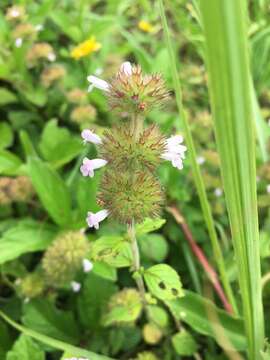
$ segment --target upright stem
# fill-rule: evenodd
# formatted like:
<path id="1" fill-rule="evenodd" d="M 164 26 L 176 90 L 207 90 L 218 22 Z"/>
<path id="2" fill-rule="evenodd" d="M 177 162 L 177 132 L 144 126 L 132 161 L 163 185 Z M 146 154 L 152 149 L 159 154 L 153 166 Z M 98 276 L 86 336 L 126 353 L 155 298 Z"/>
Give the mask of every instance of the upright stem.
<path id="1" fill-rule="evenodd" d="M 140 267 L 141 269 L 140 261 L 140 257 L 138 245 L 136 237 L 135 227 L 135 223 L 133 218 L 132 222 L 129 226 L 128 224 L 128 232 L 130 237 L 133 259 L 133 266 L 135 273 L 134 278 L 136 282 L 142 301 L 145 307 L 147 304 L 145 293 L 146 293 L 144 284 L 142 276 L 140 273 Z"/>

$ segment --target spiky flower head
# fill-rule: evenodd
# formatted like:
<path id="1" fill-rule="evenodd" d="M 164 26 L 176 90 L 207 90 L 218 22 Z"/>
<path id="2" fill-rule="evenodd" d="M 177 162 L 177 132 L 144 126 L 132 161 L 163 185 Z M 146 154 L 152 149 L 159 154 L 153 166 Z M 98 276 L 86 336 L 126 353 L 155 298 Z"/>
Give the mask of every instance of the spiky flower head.
<path id="1" fill-rule="evenodd" d="M 121 113 L 125 112 L 129 113 L 144 114 L 155 107 L 159 106 L 166 102 L 169 96 L 169 94 L 165 86 L 163 78 L 158 74 L 148 75 L 144 75 L 140 66 L 138 65 L 134 65 L 129 67 L 127 66 L 121 66 L 117 74 L 110 83 L 110 91 L 107 92 L 108 97 L 111 108 L 120 112 Z"/>
<path id="2" fill-rule="evenodd" d="M 14 202 L 24 202 L 28 200 L 33 194 L 34 190 L 30 181 L 28 177 L 24 176 L 13 177 L 4 177 L 0 178 L 0 203 L 3 204 L 8 204 Z"/>
<path id="3" fill-rule="evenodd" d="M 110 165 L 121 171 L 127 169 L 131 171 L 148 169 L 151 171 L 155 170 L 161 161 L 161 155 L 165 149 L 165 138 L 161 135 L 157 125 L 152 125 L 145 129 L 139 134 L 138 139 L 134 139 L 134 129 L 126 126 L 119 126 L 107 131 L 103 134 L 102 145 L 100 148 L 100 153 L 101 157 L 107 160 Z"/>
<path id="4" fill-rule="evenodd" d="M 18 24 L 12 32 L 12 37 L 15 39 L 19 38 L 26 39 L 26 38 L 30 39 L 34 39 L 37 32 L 35 28 L 32 24 L 28 23 L 20 23 L 22 24 Z"/>
<path id="5" fill-rule="evenodd" d="M 37 65 L 40 60 L 54 61 L 56 58 L 56 56 L 53 49 L 51 45 L 47 43 L 35 43 L 28 51 L 26 57 L 27 63 L 29 67 L 33 67 L 33 66 Z"/>
<path id="6" fill-rule="evenodd" d="M 90 123 L 94 122 L 96 117 L 96 111 L 95 107 L 89 104 L 90 105 L 80 105 L 75 107 L 72 111 L 70 115 L 71 120 L 76 123 L 82 125 L 86 124 L 87 126 Z"/>
<path id="7" fill-rule="evenodd" d="M 44 280 L 40 271 L 36 271 L 27 275 L 23 278 L 18 281 L 16 281 L 16 285 L 18 286 L 18 290 L 21 295 L 25 298 L 31 299 L 39 296 L 43 293 L 45 286 Z"/>
<path id="8" fill-rule="evenodd" d="M 46 87 L 49 87 L 57 81 L 64 77 L 66 75 L 66 71 L 64 67 L 60 65 L 54 65 L 44 69 L 41 74 L 41 80 L 42 84 Z"/>
<path id="9" fill-rule="evenodd" d="M 14 5 L 8 8 L 5 16 L 8 21 L 15 21 L 23 19 L 25 16 L 25 8 L 23 6 L 19 5 Z"/>
<path id="10" fill-rule="evenodd" d="M 98 202 L 102 207 L 106 208 L 112 217 L 121 223 L 128 224 L 132 223 L 132 219 L 139 224 L 141 222 L 147 217 L 153 218 L 159 215 L 161 206 L 163 203 L 163 193 L 159 181 L 154 175 L 147 171 L 138 171 L 132 172 L 128 170 L 119 172 L 109 168 L 103 175 L 100 186 L 101 191 L 98 195 Z"/>
<path id="11" fill-rule="evenodd" d="M 83 233 L 76 231 L 69 231 L 58 236 L 46 251 L 42 260 L 42 267 L 44 271 L 46 280 L 48 284 L 54 287 L 61 287 L 71 282 L 74 278 L 78 270 L 82 269 L 84 257 L 86 258 L 89 247 L 88 241 L 86 237 Z"/>

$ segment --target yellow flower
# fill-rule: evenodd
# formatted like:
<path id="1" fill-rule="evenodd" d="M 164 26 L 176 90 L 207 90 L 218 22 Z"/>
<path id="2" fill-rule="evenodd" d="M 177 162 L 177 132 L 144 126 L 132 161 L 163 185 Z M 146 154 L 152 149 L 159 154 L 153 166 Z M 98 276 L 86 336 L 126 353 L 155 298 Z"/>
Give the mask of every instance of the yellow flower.
<path id="1" fill-rule="evenodd" d="M 97 51 L 101 48 L 101 44 L 97 42 L 95 37 L 93 35 L 91 38 L 81 43 L 77 46 L 71 51 L 71 57 L 75 59 L 79 59 L 82 57 L 86 56 L 91 53 Z"/>
<path id="2" fill-rule="evenodd" d="M 152 25 L 148 22 L 144 20 L 141 20 L 138 24 L 138 28 L 143 31 L 145 32 L 152 33 L 154 30 L 154 26 Z"/>

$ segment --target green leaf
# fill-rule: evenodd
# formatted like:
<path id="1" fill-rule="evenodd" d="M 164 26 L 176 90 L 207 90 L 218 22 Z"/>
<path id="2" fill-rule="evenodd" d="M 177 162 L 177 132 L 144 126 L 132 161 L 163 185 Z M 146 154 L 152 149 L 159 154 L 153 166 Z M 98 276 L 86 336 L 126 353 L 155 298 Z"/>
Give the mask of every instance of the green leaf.
<path id="1" fill-rule="evenodd" d="M 46 335 L 50 335 L 54 338 L 68 342 L 74 344 L 78 342 L 79 336 L 79 331 L 76 323 L 72 313 L 66 311 L 62 311 L 58 309 L 51 303 L 46 300 L 40 299 L 36 299 L 24 305 L 22 321 L 28 327 L 38 332 L 40 332 Z"/>
<path id="2" fill-rule="evenodd" d="M 137 236 L 138 236 L 151 232 L 155 231 L 159 229 L 165 224 L 166 220 L 157 218 L 158 219 L 153 219 L 147 218 L 143 223 L 136 225 L 136 232 Z"/>
<path id="3" fill-rule="evenodd" d="M 50 215 L 55 222 L 56 223 L 61 226 L 64 225 L 68 225 L 71 221 L 71 200 L 69 192 L 64 182 L 60 177 L 57 172 L 51 169 L 48 165 L 37 158 L 31 157 L 29 160 L 29 175 L 36 191 L 43 205 Z"/>
<path id="4" fill-rule="evenodd" d="M 158 264 L 160 265 L 155 265 L 146 270 L 143 274 L 144 278 L 149 290 L 153 295 L 162 300 L 169 300 L 184 296 L 184 293 L 182 289 L 182 285 L 179 277 L 176 271 L 168 265 L 164 264 Z"/>
<path id="5" fill-rule="evenodd" d="M 209 300 L 201 296 L 190 291 L 185 291 L 185 296 L 180 299 L 171 300 L 165 302 L 176 318 L 181 321 L 188 324 L 191 328 L 201 334 L 214 338 L 221 347 L 226 348 L 240 350 L 245 350 L 247 345 L 243 324 L 243 320 L 232 316 L 217 307 Z M 223 336 L 219 334 L 223 334 L 231 345 L 231 347 L 227 347 L 223 340 Z M 214 323 L 211 316 L 211 315 L 216 317 Z"/>
<path id="6" fill-rule="evenodd" d="M 82 141 L 81 141 L 70 134 L 70 132 L 65 128 L 60 128 L 57 124 L 57 120 L 50 120 L 46 125 L 43 130 L 39 147 L 44 158 L 49 162 L 55 167 L 57 168 L 67 163 L 79 154 L 83 150 Z"/>
<path id="7" fill-rule="evenodd" d="M 15 343 L 12 349 L 7 354 L 6 360 L 45 360 L 45 354 L 33 340 L 29 337 L 25 335 L 21 335 Z"/>
<path id="8" fill-rule="evenodd" d="M 0 265 L 6 262 L 14 259 L 25 253 L 28 253 L 41 250 L 46 249 L 51 242 L 55 234 L 54 228 L 43 223 L 36 222 L 32 220 L 24 221 L 18 222 L 16 226 L 15 226 L 3 233 L 2 237 L 0 239 Z"/>
<path id="9" fill-rule="evenodd" d="M 15 175 L 18 173 L 19 169 L 22 164 L 21 160 L 15 155 L 12 153 L 6 150 L 0 150 L 0 174 L 7 175 Z"/>
<path id="10" fill-rule="evenodd" d="M 217 145 L 221 163 L 221 170 L 235 254 L 239 277 L 240 292 L 242 299 L 243 313 L 248 341 L 248 355 L 250 359 L 260 359 L 260 352 L 263 348 L 264 336 L 264 325 L 262 299 L 260 254 L 256 185 L 256 156 L 253 100 L 252 95 L 247 28 L 247 1 L 243 0 L 228 1 L 202 0 L 200 4 L 204 27 L 207 62 L 209 74 L 209 88 L 211 95 L 211 106 L 213 113 Z"/>
<path id="11" fill-rule="evenodd" d="M 3 149 L 10 146 L 12 144 L 13 140 L 13 133 L 11 128 L 9 124 L 5 122 L 1 122 L 3 123 L 0 123 L 0 135 L 1 133 L 0 140 L 0 149 Z"/>
<path id="12" fill-rule="evenodd" d="M 165 238 L 162 235 L 158 234 L 147 234 L 149 235 L 144 235 L 139 238 L 139 242 L 142 253 L 144 255 L 149 259 L 154 261 L 157 262 L 163 262 L 166 257 L 168 253 L 169 248 Z"/>
<path id="13" fill-rule="evenodd" d="M 80 320 L 86 329 L 94 330 L 98 329 L 101 325 L 101 318 L 104 310 L 110 298 L 117 290 L 117 286 L 110 281 L 102 278 L 92 273 L 89 274 L 84 282 L 82 290 L 79 295 L 78 302 L 78 309 Z"/>
<path id="14" fill-rule="evenodd" d="M 81 348 L 73 346 L 69 344 L 52 338 L 20 325 L 8 317 L 7 315 L 0 311 L 0 316 L 13 327 L 24 334 L 33 338 L 45 344 L 54 348 L 74 354 L 74 356 L 87 358 L 93 360 L 114 360 L 105 356 L 99 355 Z"/>
<path id="15" fill-rule="evenodd" d="M 154 323 L 160 328 L 164 328 L 168 326 L 169 322 L 168 314 L 167 314 L 166 310 L 159 306 L 155 305 L 149 305 L 147 306 L 147 310 L 148 316 L 150 321 Z"/>
<path id="16" fill-rule="evenodd" d="M 117 272 L 115 268 L 111 266 L 104 262 L 100 261 L 96 261 L 94 264 L 94 266 L 92 272 L 93 273 L 105 279 L 116 281 L 117 279 Z"/>
<path id="17" fill-rule="evenodd" d="M 34 147 L 31 140 L 29 135 L 26 131 L 22 130 L 21 130 L 19 134 L 20 140 L 21 143 L 23 148 L 24 152 L 26 158 L 31 156 L 35 156 L 37 155 Z"/>
<path id="18" fill-rule="evenodd" d="M 5 88 L 0 88 L 0 106 L 7 105 L 7 104 L 14 103 L 18 101 L 16 96 L 10 91 Z"/>
<path id="19" fill-rule="evenodd" d="M 172 343 L 175 350 L 178 355 L 182 355 L 191 356 L 197 351 L 197 346 L 196 342 L 191 334 L 185 330 L 181 330 L 181 331 L 174 335 L 173 335 L 172 339 Z"/>
<path id="20" fill-rule="evenodd" d="M 93 261 L 102 261 L 114 267 L 127 267 L 131 265 L 132 261 L 132 253 L 130 243 L 121 236 L 103 236 L 92 243 L 91 246 L 90 256 Z"/>
<path id="21" fill-rule="evenodd" d="M 43 107 L 46 104 L 47 100 L 47 94 L 43 87 L 36 87 L 34 88 L 30 88 L 21 91 L 27 100 L 33 104 L 39 107 Z"/>
<path id="22" fill-rule="evenodd" d="M 135 289 L 124 289 L 119 293 L 114 295 L 114 297 L 118 297 L 117 300 L 110 304 L 110 308 L 106 312 L 103 317 L 103 326 L 109 326 L 115 324 L 130 323 L 135 322 L 139 317 L 141 313 L 142 309 L 142 303 L 140 295 Z"/>

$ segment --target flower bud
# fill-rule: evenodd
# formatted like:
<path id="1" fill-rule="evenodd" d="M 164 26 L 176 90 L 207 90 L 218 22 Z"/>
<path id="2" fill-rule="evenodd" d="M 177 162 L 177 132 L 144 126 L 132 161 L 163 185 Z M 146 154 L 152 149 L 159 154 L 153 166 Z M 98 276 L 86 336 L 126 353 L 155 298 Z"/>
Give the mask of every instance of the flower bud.
<path id="1" fill-rule="evenodd" d="M 46 87 L 49 87 L 58 80 L 59 80 L 65 76 L 66 74 L 65 68 L 63 66 L 59 65 L 54 65 L 44 69 L 41 75 L 41 80 L 42 84 Z"/>
<path id="2" fill-rule="evenodd" d="M 107 92 L 109 101 L 111 108 L 120 112 L 143 114 L 167 101 L 169 94 L 165 87 L 164 81 L 161 76 L 157 74 L 153 75 L 143 75 L 140 66 L 132 65 L 134 66 L 128 65 L 126 61 L 120 68 L 117 74 L 110 83 L 109 91 Z"/>
<path id="3" fill-rule="evenodd" d="M 40 296 L 43 292 L 45 287 L 44 280 L 41 273 L 39 272 L 34 272 L 27 275 L 18 282 L 18 289 L 20 294 L 25 298 L 31 299 Z"/>
<path id="4" fill-rule="evenodd" d="M 145 352 L 142 352 L 138 354 L 137 355 L 136 360 L 159 360 L 153 352 L 147 351 L 143 351 Z"/>
<path id="5" fill-rule="evenodd" d="M 74 278 L 78 270 L 82 269 L 82 261 L 86 258 L 89 247 L 88 241 L 85 235 L 77 231 L 69 231 L 58 236 L 46 251 L 42 260 L 42 267 L 44 271 L 46 280 L 50 286 L 61 287 L 70 283 Z"/>

